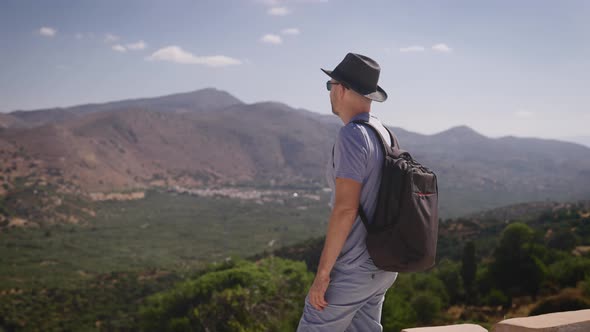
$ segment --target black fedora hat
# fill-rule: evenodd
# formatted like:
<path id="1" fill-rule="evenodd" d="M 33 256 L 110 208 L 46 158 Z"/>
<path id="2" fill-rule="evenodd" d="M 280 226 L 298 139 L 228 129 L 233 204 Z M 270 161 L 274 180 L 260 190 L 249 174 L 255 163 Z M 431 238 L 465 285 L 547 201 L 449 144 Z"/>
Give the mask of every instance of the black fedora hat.
<path id="1" fill-rule="evenodd" d="M 377 84 L 380 73 L 380 66 L 375 60 L 363 55 L 352 53 L 348 53 L 342 61 L 337 65 L 335 69 L 331 71 L 320 68 L 322 71 L 332 78 L 344 84 L 356 92 L 374 101 L 382 102 L 387 99 L 387 93 Z"/>

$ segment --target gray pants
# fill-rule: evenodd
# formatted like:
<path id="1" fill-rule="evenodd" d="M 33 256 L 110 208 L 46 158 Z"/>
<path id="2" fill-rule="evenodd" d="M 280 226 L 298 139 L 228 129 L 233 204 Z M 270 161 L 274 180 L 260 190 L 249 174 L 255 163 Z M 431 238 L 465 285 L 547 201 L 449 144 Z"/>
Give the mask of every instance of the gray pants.
<path id="1" fill-rule="evenodd" d="M 349 271 L 341 271 L 335 268 L 330 275 L 330 283 L 325 295 L 328 306 L 322 311 L 315 309 L 310 303 L 306 296 L 303 313 L 298 326 L 297 332 L 320 331 L 341 332 L 366 331 L 382 331 L 381 318 L 381 312 L 386 291 L 391 287 L 397 277 L 397 272 L 390 272 L 381 270 L 375 267 L 370 259 L 359 267 Z"/>

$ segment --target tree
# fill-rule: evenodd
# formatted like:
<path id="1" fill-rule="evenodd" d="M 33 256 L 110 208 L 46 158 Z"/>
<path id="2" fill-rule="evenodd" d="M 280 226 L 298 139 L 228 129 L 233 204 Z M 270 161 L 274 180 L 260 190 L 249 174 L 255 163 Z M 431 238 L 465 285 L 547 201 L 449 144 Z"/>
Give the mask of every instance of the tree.
<path id="1" fill-rule="evenodd" d="M 459 302 L 463 299 L 464 293 L 464 289 L 460 271 L 460 267 L 458 263 L 452 262 L 445 259 L 439 263 L 437 270 L 436 276 L 444 283 L 446 290 L 449 296 L 450 303 L 455 304 Z"/>
<path id="2" fill-rule="evenodd" d="M 544 281 L 546 277 L 547 273 L 547 268 L 543 262 L 540 259 L 533 255 L 528 255 L 524 260 L 521 266 L 521 270 L 525 279 L 526 280 L 520 280 L 520 284 L 523 290 L 528 294 L 532 295 L 535 302 L 541 287 L 541 285 Z"/>
<path id="3" fill-rule="evenodd" d="M 476 276 L 477 266 L 475 251 L 475 245 L 473 241 L 470 241 L 464 246 L 462 258 L 461 275 L 463 282 L 464 287 L 468 301 L 473 299 L 474 293 L 474 284 Z"/>
<path id="4" fill-rule="evenodd" d="M 542 261 L 537 258 L 534 254 L 534 246 L 533 242 L 534 232 L 530 227 L 522 223 L 513 223 L 505 228 L 500 239 L 500 243 L 494 252 L 494 260 L 490 266 L 490 271 L 492 278 L 499 289 L 510 296 L 517 295 L 523 293 L 536 296 L 546 275 L 546 268 Z"/>

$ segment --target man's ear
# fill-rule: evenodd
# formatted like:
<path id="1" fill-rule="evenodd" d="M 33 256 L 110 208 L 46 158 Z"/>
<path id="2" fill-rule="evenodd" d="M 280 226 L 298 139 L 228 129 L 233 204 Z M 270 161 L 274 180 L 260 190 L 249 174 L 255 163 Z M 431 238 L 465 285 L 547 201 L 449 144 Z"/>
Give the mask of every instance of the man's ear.
<path id="1" fill-rule="evenodd" d="M 338 84 L 338 90 L 337 88 L 338 98 L 340 99 L 344 98 L 344 96 L 347 91 L 346 92 L 347 88 L 342 84 Z"/>

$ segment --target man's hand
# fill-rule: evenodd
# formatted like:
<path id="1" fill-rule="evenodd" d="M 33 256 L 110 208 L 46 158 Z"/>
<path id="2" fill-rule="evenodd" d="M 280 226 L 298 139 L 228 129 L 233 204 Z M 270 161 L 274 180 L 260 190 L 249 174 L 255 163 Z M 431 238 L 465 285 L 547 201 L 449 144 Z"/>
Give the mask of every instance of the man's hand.
<path id="1" fill-rule="evenodd" d="M 329 276 L 321 276 L 317 274 L 311 287 L 309 293 L 309 300 L 312 306 L 318 310 L 322 311 L 328 304 L 325 299 L 325 294 L 329 284 L 330 280 Z"/>

